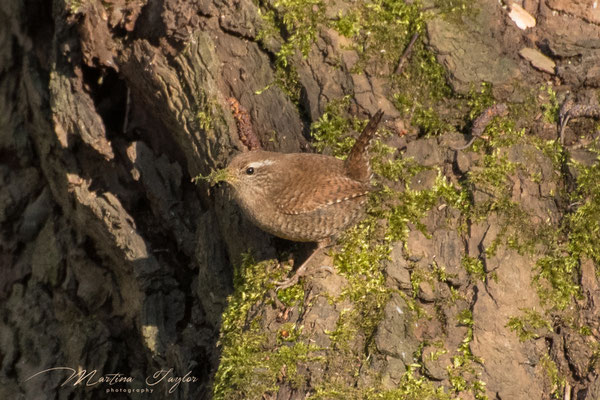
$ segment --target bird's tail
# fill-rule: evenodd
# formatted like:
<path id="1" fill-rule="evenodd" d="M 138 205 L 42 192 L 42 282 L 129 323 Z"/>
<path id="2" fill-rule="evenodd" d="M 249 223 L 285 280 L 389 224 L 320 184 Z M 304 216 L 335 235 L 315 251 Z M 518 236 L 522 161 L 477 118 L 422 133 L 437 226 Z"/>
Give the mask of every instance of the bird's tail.
<path id="1" fill-rule="evenodd" d="M 348 157 L 345 162 L 345 168 L 348 176 L 356 180 L 363 182 L 368 182 L 371 177 L 371 171 L 369 158 L 367 149 L 373 137 L 382 118 L 383 114 L 383 110 L 378 110 L 376 114 L 371 118 L 352 148 Z"/>

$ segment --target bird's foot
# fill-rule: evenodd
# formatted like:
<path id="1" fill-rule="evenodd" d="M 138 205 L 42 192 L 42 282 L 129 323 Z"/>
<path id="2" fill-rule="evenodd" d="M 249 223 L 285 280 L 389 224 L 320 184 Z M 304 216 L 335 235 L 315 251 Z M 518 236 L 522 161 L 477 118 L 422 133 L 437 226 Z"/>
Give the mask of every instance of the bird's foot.
<path id="1" fill-rule="evenodd" d="M 275 287 L 277 291 L 285 289 L 295 285 L 299 282 L 299 278 L 305 273 L 299 274 L 298 275 L 298 270 L 293 276 L 285 280 L 281 281 L 275 282 Z"/>
<path id="2" fill-rule="evenodd" d="M 288 288 L 297 284 L 300 278 L 306 274 L 308 268 L 309 262 L 317 253 L 330 242 L 326 240 L 318 243 L 317 250 L 316 248 L 313 252 L 302 264 L 291 277 L 283 281 L 275 282 L 276 286 L 275 287 L 277 291 Z M 325 269 L 332 273 L 334 272 L 332 268 L 327 266 L 321 266 L 321 269 Z"/>
<path id="3" fill-rule="evenodd" d="M 276 286 L 275 287 L 277 291 L 285 289 L 290 287 L 296 285 L 301 277 L 306 275 L 308 269 L 304 268 L 299 268 L 291 277 L 285 280 L 276 282 Z M 332 274 L 336 273 L 331 266 L 325 265 L 321 265 L 318 269 L 318 271 L 326 271 Z"/>
<path id="4" fill-rule="evenodd" d="M 291 277 L 283 281 L 276 282 L 276 287 L 275 285 L 277 291 L 285 289 L 293 286 L 299 282 L 300 277 L 304 276 L 307 271 L 308 263 L 312 257 L 316 254 L 316 250 L 296 271 Z"/>

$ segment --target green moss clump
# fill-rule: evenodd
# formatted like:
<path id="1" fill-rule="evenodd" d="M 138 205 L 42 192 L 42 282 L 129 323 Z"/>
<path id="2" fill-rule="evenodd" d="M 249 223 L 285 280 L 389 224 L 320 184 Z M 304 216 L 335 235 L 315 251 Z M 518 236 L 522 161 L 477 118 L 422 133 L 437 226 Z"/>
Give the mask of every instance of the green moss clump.
<path id="1" fill-rule="evenodd" d="M 214 129 L 214 118 L 223 113 L 217 101 L 208 95 L 204 90 L 200 90 L 194 98 L 194 102 L 193 106 L 194 112 L 194 117 L 193 122 L 196 126 L 197 129 L 209 132 Z"/>
<path id="2" fill-rule="evenodd" d="M 392 241 L 406 241 L 411 224 L 425 235 L 430 236 L 422 220 L 432 208 L 441 203 L 449 205 L 465 212 L 471 208 L 467 193 L 457 188 L 451 183 L 439 171 L 432 189 L 422 190 L 414 190 L 407 186 L 401 193 L 384 186 L 376 196 L 378 200 L 384 207 L 378 212 L 380 217 L 388 221 L 388 228 L 385 237 Z"/>
<path id="3" fill-rule="evenodd" d="M 384 307 L 390 296 L 390 292 L 386 287 L 381 262 L 389 258 L 391 247 L 389 242 L 378 240 L 378 220 L 371 216 L 355 227 L 347 232 L 341 240 L 341 250 L 334 254 L 334 264 L 339 273 L 348 279 L 348 286 L 344 289 L 342 297 L 349 299 L 354 303 L 357 316 L 353 323 L 358 324 L 367 338 L 371 337 L 381 319 Z"/>
<path id="4" fill-rule="evenodd" d="M 433 382 L 422 376 L 417 376 L 416 372 L 420 365 L 414 364 L 407 366 L 407 370 L 403 375 L 397 389 L 388 390 L 380 392 L 373 391 L 367 394 L 366 398 L 370 400 L 395 400 L 399 399 L 414 400 L 420 400 L 424 399 L 431 400 L 448 400 L 453 399 L 451 395 L 445 391 L 443 387 L 436 386 Z"/>
<path id="5" fill-rule="evenodd" d="M 421 11 L 419 2 L 409 4 L 392 0 L 376 0 L 374 1 L 360 1 L 344 15 L 339 15 L 337 20 L 332 25 L 341 34 L 351 39 L 354 44 L 354 49 L 359 53 L 359 60 L 355 67 L 354 72 L 362 72 L 370 62 L 380 63 L 397 63 L 403 51 L 414 33 L 423 33 L 425 29 L 424 15 Z"/>
<path id="6" fill-rule="evenodd" d="M 315 393 L 308 398 L 311 400 L 343 400 L 352 399 L 375 400 L 421 400 L 425 399 L 430 400 L 450 400 L 454 398 L 445 391 L 443 387 L 438 386 L 425 377 L 418 375 L 418 370 L 421 365 L 409 365 L 406 372 L 402 376 L 397 389 L 369 388 L 362 388 L 350 387 L 346 385 L 334 384 L 316 388 Z"/>
<path id="7" fill-rule="evenodd" d="M 269 340 L 261 324 L 260 316 L 253 315 L 252 309 L 266 299 L 267 293 L 274 288 L 274 282 L 281 278 L 283 271 L 273 269 L 274 263 L 269 261 L 257 263 L 247 254 L 241 266 L 234 271 L 234 292 L 228 299 L 228 305 L 222 316 L 222 323 L 219 344 L 222 349 L 220 364 L 215 377 L 213 389 L 213 398 L 226 400 L 237 399 L 262 399 L 263 393 L 275 393 L 283 379 L 294 387 L 298 387 L 304 384 L 305 380 L 297 371 L 299 363 L 319 361 L 321 357 L 314 355 L 318 348 L 299 340 L 301 329 L 291 325 L 284 325 L 278 333 L 278 346 L 268 345 Z M 284 377 L 281 371 L 285 371 Z"/>
<path id="8" fill-rule="evenodd" d="M 279 43 L 275 52 L 275 84 L 281 88 L 295 104 L 299 103 L 301 87 L 293 58 L 299 55 L 307 57 L 312 46 L 317 39 L 319 30 L 325 27 L 332 28 L 351 40 L 352 48 L 359 55 L 358 60 L 352 67 L 352 72 L 360 73 L 370 68 L 376 68 L 372 73 L 385 74 L 395 88 L 402 88 L 394 97 L 394 104 L 426 135 L 437 135 L 454 128 L 434 110 L 453 93 L 446 81 L 446 72 L 424 43 L 427 19 L 432 17 L 434 13 L 422 11 L 424 7 L 420 1 L 409 3 L 392 0 L 378 0 L 353 2 L 334 17 L 326 16 L 326 4 L 321 0 L 280 0 L 273 2 L 260 2 L 263 25 L 256 39 L 267 48 L 275 47 L 267 44 L 274 41 Z M 438 13 L 445 16 L 461 16 L 469 13 L 472 8 L 467 0 L 436 3 Z M 414 46 L 401 75 L 394 73 L 400 59 L 414 34 L 420 35 Z"/>
<path id="9" fill-rule="evenodd" d="M 361 73 L 368 70 L 371 74 L 382 75 L 388 79 L 395 93 L 392 100 L 396 107 L 425 135 L 437 135 L 454 128 L 435 111 L 448 97 L 452 96 L 452 91 L 447 82 L 446 72 L 424 42 L 427 21 L 433 14 L 422 11 L 424 7 L 419 0 L 411 3 L 392 0 L 377 0 L 355 2 L 344 13 L 340 12 L 329 25 L 335 29 L 342 35 L 351 39 L 352 47 L 358 54 L 358 61 L 352 66 L 352 72 Z M 401 75 L 395 73 L 400 59 L 414 35 L 418 35 L 409 58 L 405 61 Z M 454 7 L 443 7 L 442 15 L 460 14 L 468 8 L 456 4 Z M 467 1 L 459 1 L 466 6 Z"/>
<path id="10" fill-rule="evenodd" d="M 459 17 L 470 17 L 476 14 L 478 10 L 473 7 L 473 0 L 434 0 L 434 4 L 440 11 L 443 16 L 449 17 L 457 21 Z"/>
<path id="11" fill-rule="evenodd" d="M 475 278 L 484 282 L 486 281 L 487 275 L 482 259 L 471 257 L 466 255 L 462 257 L 461 263 L 469 275 Z"/>
<path id="12" fill-rule="evenodd" d="M 345 110 L 350 106 L 350 96 L 347 96 L 330 102 L 325 106 L 325 111 L 320 118 L 311 125 L 311 135 L 315 140 L 314 146 L 320 152 L 327 150 L 340 159 L 345 159 L 357 139 L 348 134 L 353 131 L 358 132 L 366 125 L 367 121 L 363 121 L 355 117 L 350 117 L 345 116 Z"/>
<path id="13" fill-rule="evenodd" d="M 536 339 L 547 332 L 552 332 L 553 330 L 550 322 L 541 315 L 538 311 L 531 309 L 521 309 L 525 315 L 521 317 L 511 317 L 506 326 L 517 334 L 520 340 L 524 341 L 532 339 Z"/>
<path id="14" fill-rule="evenodd" d="M 468 118 L 469 122 L 474 121 L 484 111 L 495 103 L 492 92 L 492 85 L 486 82 L 482 82 L 477 90 L 473 85 L 466 97 L 467 105 L 470 110 L 468 114 Z"/>
<path id="15" fill-rule="evenodd" d="M 361 33 L 362 27 L 361 14 L 354 9 L 350 9 L 345 15 L 339 10 L 337 17 L 331 24 L 332 27 L 343 36 L 350 38 L 355 37 Z"/>
<path id="16" fill-rule="evenodd" d="M 356 338 L 359 327 L 354 322 L 357 314 L 352 310 L 342 310 L 336 323 L 336 328 L 332 331 L 327 331 L 325 332 L 329 337 L 331 341 L 333 350 L 347 353 L 351 352 L 350 343 L 355 336 Z"/>
<path id="17" fill-rule="evenodd" d="M 558 104 L 557 95 L 551 86 L 545 86 L 541 88 L 547 94 L 547 102 L 542 104 L 543 116 L 545 121 L 552 124 L 556 124 L 559 119 L 559 115 L 560 105 Z"/>
<path id="18" fill-rule="evenodd" d="M 66 1 L 68 9 L 72 14 L 78 14 L 80 11 L 83 4 L 83 0 L 70 0 Z"/>
<path id="19" fill-rule="evenodd" d="M 547 305 L 558 310 L 563 310 L 570 305 L 574 298 L 580 298 L 580 287 L 576 280 L 579 269 L 579 262 L 578 258 L 572 255 L 565 255 L 557 247 L 554 252 L 543 257 L 536 262 L 538 272 L 534 278 L 534 281 L 538 288 L 538 293 L 543 304 Z"/>
<path id="20" fill-rule="evenodd" d="M 318 26 L 324 22 L 325 6 L 322 0 L 278 0 L 273 3 L 276 14 L 280 17 L 287 36 L 285 41 L 277 54 L 277 61 L 282 67 L 286 67 L 296 51 L 300 51 L 303 56 L 307 57 L 311 47 L 316 39 L 318 31 Z"/>
<path id="21" fill-rule="evenodd" d="M 479 379 L 480 374 L 477 365 L 483 364 L 483 360 L 473 355 L 469 344 L 473 341 L 473 318 L 471 310 L 465 309 L 459 313 L 457 318 L 459 324 L 468 328 L 466 335 L 458 349 L 458 354 L 452 357 L 452 364 L 447 367 L 448 376 L 453 390 L 456 394 L 463 392 L 471 392 L 476 399 L 481 400 L 487 400 L 488 398 L 485 394 L 485 383 Z"/>
<path id="22" fill-rule="evenodd" d="M 585 257 L 593 261 L 598 269 L 600 266 L 600 177 L 600 151 L 596 150 L 597 155 L 596 163 L 587 167 L 581 164 L 574 162 L 572 164 L 577 171 L 576 189 L 570 197 L 570 203 L 577 207 L 574 212 L 570 213 L 565 223 L 569 230 L 569 240 L 568 249 L 571 254 L 581 259 Z"/>
<path id="23" fill-rule="evenodd" d="M 568 201 L 573 207 L 563 219 L 558 230 L 554 232 L 553 239 L 548 245 L 548 252 L 536 264 L 538 271 L 535 281 L 541 298 L 546 304 L 558 310 L 564 310 L 571 304 L 573 299 L 581 297 L 581 289 L 579 285 L 580 263 L 587 259 L 592 260 L 598 272 L 600 264 L 600 188 L 598 184 L 600 177 L 600 164 L 596 163 L 587 167 L 577 163 L 572 163 L 573 168 L 577 169 L 577 178 L 574 190 L 568 194 Z"/>
<path id="24" fill-rule="evenodd" d="M 211 116 L 209 112 L 205 110 L 200 110 L 196 115 L 199 126 L 201 129 L 206 131 L 212 128 L 212 123 Z"/>
<path id="25" fill-rule="evenodd" d="M 297 71 L 292 61 L 298 52 L 304 57 L 307 57 L 312 45 L 316 40 L 319 27 L 325 23 L 325 4 L 320 0 L 280 0 L 273 2 L 260 2 L 263 23 L 256 40 L 264 45 L 271 40 L 282 42 L 275 54 L 275 83 L 291 99 L 294 104 L 298 104 L 300 98 L 301 88 Z M 258 94 L 272 86 L 269 85 L 256 93 Z"/>
<path id="26" fill-rule="evenodd" d="M 402 182 L 406 183 L 417 174 L 422 171 L 429 169 L 415 162 L 413 158 L 407 158 L 399 156 L 396 148 L 386 145 L 380 140 L 373 140 L 371 147 L 370 154 L 372 154 L 371 165 L 374 173 L 379 176 L 388 181 L 395 182 Z M 387 135 L 384 130 L 382 135 Z"/>
<path id="27" fill-rule="evenodd" d="M 517 165 L 513 162 L 509 161 L 507 155 L 503 152 L 496 148 L 491 154 L 484 155 L 481 168 L 475 169 L 469 172 L 469 182 L 474 185 L 479 189 L 490 191 L 495 195 L 500 195 L 508 192 L 510 182 L 507 178 L 516 172 Z"/>
<path id="28" fill-rule="evenodd" d="M 414 95 L 398 93 L 394 97 L 394 105 L 405 114 L 409 115 L 412 111 L 411 124 L 419 128 L 423 136 L 436 136 L 455 129 L 450 124 L 442 120 L 441 118 L 431 105 L 426 105 L 420 102 Z"/>
<path id="29" fill-rule="evenodd" d="M 569 157 L 564 147 L 560 144 L 558 140 L 551 140 L 543 141 L 534 139 L 533 141 L 535 146 L 543 152 L 545 156 L 549 158 L 551 161 L 555 170 L 561 175 L 563 171 L 567 165 Z"/>
<path id="30" fill-rule="evenodd" d="M 562 377 L 555 362 L 547 355 L 543 355 L 540 360 L 540 363 L 546 373 L 547 377 L 550 382 L 552 397 L 556 399 L 561 399 L 563 394 L 566 381 L 564 377 Z"/>
<path id="31" fill-rule="evenodd" d="M 216 170 L 212 170 L 209 174 L 205 176 L 201 175 L 195 176 L 197 177 L 192 178 L 192 182 L 197 183 L 202 180 L 208 183 L 213 186 L 221 182 L 226 182 L 229 177 L 229 172 L 225 169 L 220 169 Z"/>

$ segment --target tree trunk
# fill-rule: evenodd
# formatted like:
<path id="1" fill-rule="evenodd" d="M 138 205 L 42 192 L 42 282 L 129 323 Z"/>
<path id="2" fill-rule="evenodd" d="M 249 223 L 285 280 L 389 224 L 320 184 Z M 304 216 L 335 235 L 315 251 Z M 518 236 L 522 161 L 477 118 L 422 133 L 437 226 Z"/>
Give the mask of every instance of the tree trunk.
<path id="1" fill-rule="evenodd" d="M 217 399 L 450 398 L 533 399 L 553 396 L 591 400 L 599 397 L 598 358 L 600 287 L 598 283 L 600 196 L 597 158 L 598 75 L 600 20 L 583 1 L 536 0 L 525 5 L 538 24 L 525 32 L 496 1 L 432 3 L 389 1 L 354 2 L 214 0 L 3 0 L 0 6 L 0 227 L 0 398 L 130 398 Z M 379 144 L 373 149 L 377 188 L 366 220 L 346 234 L 301 284 L 277 293 L 273 284 L 300 263 L 309 248 L 273 238 L 245 220 L 226 189 L 191 180 L 226 165 L 234 154 L 246 150 L 227 99 L 235 98 L 245 109 L 264 149 L 282 152 L 323 151 L 341 156 L 364 120 L 381 108 L 387 115 Z M 476 117 L 503 101 L 511 113 L 484 120 L 489 129 L 475 134 Z M 558 132 L 555 124 L 573 119 Z"/>

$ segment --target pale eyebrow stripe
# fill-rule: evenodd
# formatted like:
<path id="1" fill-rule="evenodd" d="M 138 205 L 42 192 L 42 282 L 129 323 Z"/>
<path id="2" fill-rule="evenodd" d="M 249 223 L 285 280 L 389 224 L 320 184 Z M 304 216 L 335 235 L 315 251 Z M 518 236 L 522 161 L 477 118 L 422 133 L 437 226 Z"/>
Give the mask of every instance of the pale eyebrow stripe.
<path id="1" fill-rule="evenodd" d="M 253 162 L 247 165 L 247 168 L 256 168 L 273 164 L 274 162 L 273 160 L 269 160 L 267 159 L 265 160 Z"/>

